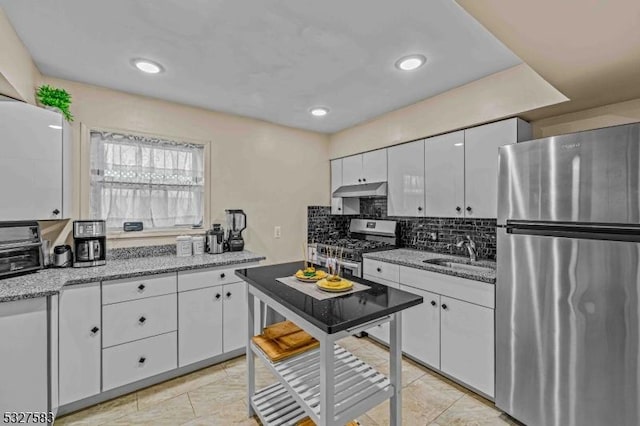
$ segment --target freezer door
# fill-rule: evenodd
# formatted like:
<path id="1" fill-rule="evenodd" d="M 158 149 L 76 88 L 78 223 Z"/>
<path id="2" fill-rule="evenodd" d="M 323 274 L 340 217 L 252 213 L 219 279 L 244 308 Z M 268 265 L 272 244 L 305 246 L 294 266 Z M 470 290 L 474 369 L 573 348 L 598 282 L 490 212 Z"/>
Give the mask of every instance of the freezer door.
<path id="1" fill-rule="evenodd" d="M 640 181 L 640 123 L 637 123 L 553 137 L 501 147 L 499 151 L 499 170 L 498 225 L 504 225 L 507 219 L 516 220 L 636 224 L 640 223 L 639 185 Z"/>
<path id="2" fill-rule="evenodd" d="M 640 243 L 517 234 L 509 234 L 503 227 L 498 232 L 498 259 L 496 299 L 496 406 L 527 425 L 565 426 L 640 425 L 640 370 L 639 323 Z"/>

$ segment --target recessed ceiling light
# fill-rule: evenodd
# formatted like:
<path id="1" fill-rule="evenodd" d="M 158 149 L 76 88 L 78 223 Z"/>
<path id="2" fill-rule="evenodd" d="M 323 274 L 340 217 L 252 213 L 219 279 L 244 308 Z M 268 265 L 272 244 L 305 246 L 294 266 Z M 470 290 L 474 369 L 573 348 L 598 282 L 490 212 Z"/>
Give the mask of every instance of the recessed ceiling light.
<path id="1" fill-rule="evenodd" d="M 159 73 L 163 71 L 163 67 L 159 64 L 155 62 L 149 60 L 143 59 L 136 59 L 132 61 L 136 68 L 143 72 L 151 74 L 155 74 Z"/>
<path id="2" fill-rule="evenodd" d="M 422 66 L 426 61 L 426 57 L 419 54 L 414 54 L 416 55 L 411 55 L 400 58 L 395 64 L 397 68 L 403 71 L 409 71 L 414 70 Z"/>
<path id="3" fill-rule="evenodd" d="M 325 107 L 315 107 L 311 109 L 310 108 L 310 113 L 315 116 L 317 117 L 321 117 L 327 115 L 329 111 L 329 109 Z"/>
<path id="4" fill-rule="evenodd" d="M 52 124 L 47 127 L 58 130 L 62 129 L 62 126 L 58 125 L 54 125 Z"/>

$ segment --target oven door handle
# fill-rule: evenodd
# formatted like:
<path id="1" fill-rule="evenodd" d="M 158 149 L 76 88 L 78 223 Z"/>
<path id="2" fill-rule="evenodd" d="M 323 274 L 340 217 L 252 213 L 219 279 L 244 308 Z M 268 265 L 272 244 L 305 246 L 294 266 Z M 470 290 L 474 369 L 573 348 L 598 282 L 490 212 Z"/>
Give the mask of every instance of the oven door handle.
<path id="1" fill-rule="evenodd" d="M 42 245 L 42 243 L 32 243 L 28 244 L 15 244 L 0 246 L 0 253 L 8 252 L 17 251 L 34 248 L 43 246 Z"/>

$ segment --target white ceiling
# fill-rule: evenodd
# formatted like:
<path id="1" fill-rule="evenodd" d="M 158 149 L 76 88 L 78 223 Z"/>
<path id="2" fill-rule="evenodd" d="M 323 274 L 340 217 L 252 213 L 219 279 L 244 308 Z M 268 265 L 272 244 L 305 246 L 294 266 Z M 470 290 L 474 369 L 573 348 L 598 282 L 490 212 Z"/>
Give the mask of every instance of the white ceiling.
<path id="1" fill-rule="evenodd" d="M 522 62 L 452 0 L 328 0 L 322 1 L 276 0 L 54 0 L 0 0 L 1 5 L 42 72 L 48 75 L 260 119 L 293 127 L 329 133 L 340 130 L 515 65 Z M 426 66 L 411 72 L 401 72 L 394 68 L 395 61 L 403 55 L 421 53 L 428 57 Z M 130 60 L 138 57 L 152 59 L 162 64 L 167 71 L 156 76 L 144 75 L 131 66 Z M 323 118 L 312 117 L 307 111 L 316 104 L 330 107 L 331 113 Z"/>

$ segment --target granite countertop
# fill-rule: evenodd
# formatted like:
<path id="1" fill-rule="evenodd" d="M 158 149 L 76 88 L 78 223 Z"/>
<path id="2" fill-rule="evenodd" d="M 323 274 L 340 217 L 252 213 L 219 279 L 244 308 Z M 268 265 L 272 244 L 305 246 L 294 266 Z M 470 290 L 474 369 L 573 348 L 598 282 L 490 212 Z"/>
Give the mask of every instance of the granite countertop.
<path id="1" fill-rule="evenodd" d="M 106 265 L 102 266 L 83 268 L 64 268 L 60 269 L 52 268 L 42 270 L 38 272 L 4 279 L 0 280 L 0 302 L 47 296 L 58 293 L 63 286 L 106 280 L 119 279 L 197 269 L 262 261 L 266 257 L 247 251 L 241 251 L 213 255 L 207 254 L 188 257 L 164 256 L 155 256 L 113 260 L 108 260 Z"/>
<path id="2" fill-rule="evenodd" d="M 423 297 L 361 278 L 349 277 L 350 280 L 367 285 L 370 289 L 322 300 L 317 299 L 283 283 L 278 282 L 277 278 L 291 276 L 304 265 L 302 261 L 236 270 L 236 274 L 249 284 L 311 323 L 326 333 L 331 334 L 352 328 L 419 304 L 423 302 Z"/>
<path id="3" fill-rule="evenodd" d="M 459 277 L 494 284 L 496 280 L 496 262 L 488 260 L 479 260 L 472 263 L 467 257 L 409 249 L 393 249 L 395 250 L 381 251 L 362 254 L 364 258 L 396 264 Z M 424 263 L 424 260 L 433 259 L 445 259 L 457 262 L 492 268 L 493 272 L 480 272 L 467 270 L 455 269 L 428 263 Z"/>

